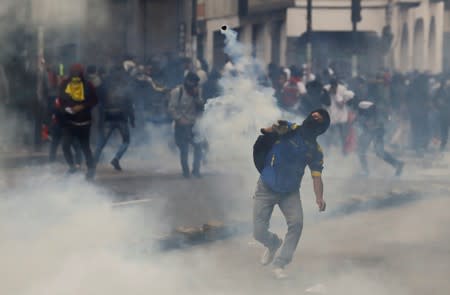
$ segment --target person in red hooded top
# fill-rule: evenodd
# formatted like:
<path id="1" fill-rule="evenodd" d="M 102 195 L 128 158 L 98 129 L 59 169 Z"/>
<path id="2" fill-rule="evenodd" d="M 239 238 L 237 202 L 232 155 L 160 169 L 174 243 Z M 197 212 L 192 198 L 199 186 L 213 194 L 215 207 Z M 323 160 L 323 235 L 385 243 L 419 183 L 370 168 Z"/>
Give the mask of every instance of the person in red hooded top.
<path id="1" fill-rule="evenodd" d="M 85 157 L 88 170 L 86 176 L 88 180 L 93 179 L 95 175 L 95 163 L 90 146 L 90 130 L 92 122 L 91 109 L 97 104 L 98 100 L 96 95 L 94 86 L 83 77 L 84 70 L 83 66 L 79 64 L 73 64 L 70 69 L 69 77 L 62 82 L 60 87 L 59 94 L 63 115 L 61 116 L 63 129 L 63 150 L 65 159 L 69 166 L 68 174 L 71 174 L 77 171 L 74 161 L 71 149 L 72 143 L 76 138 L 79 142 L 82 150 Z"/>

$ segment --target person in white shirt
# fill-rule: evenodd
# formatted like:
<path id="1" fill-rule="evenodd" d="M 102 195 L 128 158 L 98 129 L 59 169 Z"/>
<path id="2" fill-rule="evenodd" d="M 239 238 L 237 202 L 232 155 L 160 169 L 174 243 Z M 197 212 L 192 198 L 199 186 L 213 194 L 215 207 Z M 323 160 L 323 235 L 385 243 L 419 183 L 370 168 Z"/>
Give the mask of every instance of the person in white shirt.
<path id="1" fill-rule="evenodd" d="M 342 150 L 344 154 L 345 141 L 347 137 L 349 124 L 349 109 L 348 102 L 354 98 L 354 92 L 348 89 L 343 85 L 338 83 L 337 78 L 331 79 L 329 84 L 324 87 L 328 92 L 330 97 L 330 106 L 328 106 L 328 111 L 330 115 L 331 121 L 330 131 L 331 135 L 331 144 L 335 143 L 334 139 L 337 133 L 340 139 L 342 146 Z"/>

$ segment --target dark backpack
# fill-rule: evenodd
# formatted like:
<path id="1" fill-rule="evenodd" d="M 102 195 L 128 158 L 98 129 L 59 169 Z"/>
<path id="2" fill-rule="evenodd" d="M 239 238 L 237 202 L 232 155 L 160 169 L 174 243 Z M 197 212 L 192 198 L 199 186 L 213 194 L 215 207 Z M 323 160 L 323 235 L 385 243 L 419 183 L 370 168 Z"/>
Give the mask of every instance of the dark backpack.
<path id="1" fill-rule="evenodd" d="M 205 108 L 205 104 L 197 104 L 195 105 L 197 113 L 200 114 L 204 112 Z M 181 99 L 183 95 L 183 86 L 179 86 L 178 89 L 179 87 L 178 103 L 182 102 L 181 101 Z"/>
<path id="2" fill-rule="evenodd" d="M 261 173 L 264 168 L 266 156 L 270 151 L 275 142 L 279 139 L 279 135 L 275 133 L 263 133 L 262 135 L 258 136 L 258 137 L 254 144 L 253 149 L 253 156 L 254 164 L 259 173 Z"/>

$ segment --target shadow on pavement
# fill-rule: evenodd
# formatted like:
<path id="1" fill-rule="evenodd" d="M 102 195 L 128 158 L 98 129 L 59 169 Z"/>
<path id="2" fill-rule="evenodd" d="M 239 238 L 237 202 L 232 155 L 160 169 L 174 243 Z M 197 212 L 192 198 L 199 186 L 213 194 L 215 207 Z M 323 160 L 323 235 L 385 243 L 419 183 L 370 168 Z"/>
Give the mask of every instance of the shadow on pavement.
<path id="1" fill-rule="evenodd" d="M 354 198 L 332 211 L 328 214 L 328 218 L 334 218 L 356 213 L 377 210 L 381 210 L 395 207 L 399 207 L 418 200 L 423 197 L 417 192 L 413 192 L 402 192 L 401 193 L 391 192 L 386 195 L 382 196 L 373 196 L 369 199 L 360 199 Z"/>

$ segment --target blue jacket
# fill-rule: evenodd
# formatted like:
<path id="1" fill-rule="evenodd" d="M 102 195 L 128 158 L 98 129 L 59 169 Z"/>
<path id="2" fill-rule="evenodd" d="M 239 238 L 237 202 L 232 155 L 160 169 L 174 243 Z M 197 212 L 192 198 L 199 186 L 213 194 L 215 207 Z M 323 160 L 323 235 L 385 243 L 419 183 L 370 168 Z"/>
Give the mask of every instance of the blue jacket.
<path id="1" fill-rule="evenodd" d="M 279 193 L 291 193 L 299 190 L 306 165 L 310 168 L 312 176 L 320 176 L 323 169 L 323 154 L 320 146 L 315 140 L 309 141 L 303 138 L 300 131 L 301 127 L 295 124 L 289 123 L 289 131 L 280 137 L 278 141 L 273 145 L 266 157 L 264 167 L 261 173 L 261 180 L 273 191 Z"/>

